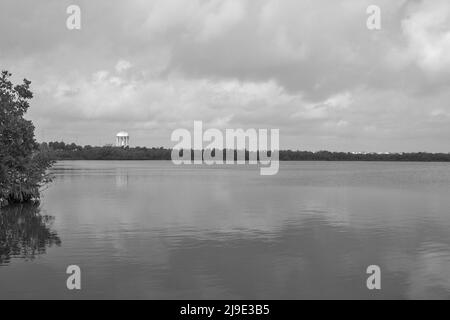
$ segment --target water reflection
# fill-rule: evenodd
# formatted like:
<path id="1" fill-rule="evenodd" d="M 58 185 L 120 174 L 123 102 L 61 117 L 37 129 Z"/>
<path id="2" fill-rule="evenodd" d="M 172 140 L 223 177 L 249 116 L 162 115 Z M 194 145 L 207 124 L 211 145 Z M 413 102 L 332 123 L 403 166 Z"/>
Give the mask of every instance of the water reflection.
<path id="1" fill-rule="evenodd" d="M 174 167 L 171 162 L 109 162 L 63 162 L 55 167 L 56 179 L 45 193 L 42 205 L 45 211 L 57 217 L 56 227 L 64 242 L 63 250 L 53 250 L 33 263 L 15 263 L 14 267 L 0 268 L 0 298 L 74 298 L 65 286 L 67 265 L 76 264 L 86 271 L 83 278 L 88 285 L 76 296 L 81 298 L 228 299 L 284 299 L 339 298 L 343 299 L 414 298 L 450 298 L 450 196 L 450 166 L 441 164 L 367 163 L 283 163 L 279 175 L 262 178 L 256 170 L 242 168 Z M 382 272 L 382 290 L 375 292 L 366 289 L 366 267 L 373 264 L 380 265 Z M 51 219 L 37 223 L 45 229 L 37 239 L 49 238 Z M 17 228 L 17 217 L 10 215 L 6 230 Z M 7 231 L 2 227 L 2 239 L 13 231 Z M 53 243 L 47 240 L 43 250 Z"/>
<path id="2" fill-rule="evenodd" d="M 126 188 L 128 187 L 128 179 L 129 177 L 127 171 L 121 169 L 117 169 L 115 175 L 115 180 L 117 189 Z"/>
<path id="3" fill-rule="evenodd" d="M 435 241 L 448 241 L 448 230 L 437 225 L 429 225 L 426 231 L 419 225 L 416 234 L 404 234 L 399 229 L 383 230 L 375 228 L 362 230 L 343 225 L 337 226 L 329 223 L 322 214 L 297 221 L 291 221 L 275 233 L 261 234 L 257 237 L 248 237 L 248 232 L 224 235 L 219 233 L 214 233 L 200 239 L 194 235 L 181 237 L 165 242 L 169 254 L 162 263 L 168 267 L 154 285 L 160 287 L 157 298 L 165 298 L 174 297 L 182 299 L 191 296 L 206 298 L 253 299 L 270 299 L 274 297 L 285 299 L 309 299 L 313 298 L 328 299 L 405 299 L 450 298 L 450 252 L 448 244 L 436 245 Z M 369 291 L 366 287 L 366 267 L 373 264 L 379 265 L 383 272 L 383 290 L 379 292 Z M 434 241 L 427 245 L 423 245 L 428 241 Z"/>
<path id="4" fill-rule="evenodd" d="M 0 209 L 0 265 L 9 264 L 12 258 L 19 258 L 28 260 L 32 260 L 38 255 L 46 253 L 46 248 L 54 245 L 61 246 L 61 241 L 56 232 L 51 229 L 54 218 L 46 215 L 41 215 L 39 205 L 37 204 L 27 204 L 23 205 L 15 205 Z"/>

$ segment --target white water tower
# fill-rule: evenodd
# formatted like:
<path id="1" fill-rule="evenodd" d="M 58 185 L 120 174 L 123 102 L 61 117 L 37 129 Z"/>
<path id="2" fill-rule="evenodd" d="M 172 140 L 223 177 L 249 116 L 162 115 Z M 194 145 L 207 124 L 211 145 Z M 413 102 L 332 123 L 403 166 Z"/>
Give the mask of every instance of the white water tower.
<path id="1" fill-rule="evenodd" d="M 116 146 L 119 147 L 129 147 L 130 138 L 128 133 L 126 132 L 119 132 L 116 136 Z"/>

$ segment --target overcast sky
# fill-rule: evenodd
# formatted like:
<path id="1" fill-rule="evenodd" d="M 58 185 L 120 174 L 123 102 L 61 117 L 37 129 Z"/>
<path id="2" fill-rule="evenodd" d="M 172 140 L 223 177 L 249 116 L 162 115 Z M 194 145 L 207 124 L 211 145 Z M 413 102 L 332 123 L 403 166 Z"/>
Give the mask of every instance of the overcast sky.
<path id="1" fill-rule="evenodd" d="M 0 0 L 0 67 L 13 73 L 17 81 L 25 77 L 31 80 L 35 96 L 28 117 L 34 121 L 38 140 L 57 140 L 95 145 L 113 143 L 115 134 L 123 129 L 130 133 L 132 145 L 151 146 L 172 146 L 170 135 L 175 128 L 192 128 L 194 120 L 202 120 L 207 128 L 280 128 L 281 148 L 354 151 L 450 151 L 450 0 L 191 0 L 79 1 L 46 0 L 42 1 Z M 382 28 L 379 32 L 368 30 L 366 9 L 371 3 L 381 7 Z M 72 3 L 81 7 L 82 30 L 68 30 L 66 9 Z"/>

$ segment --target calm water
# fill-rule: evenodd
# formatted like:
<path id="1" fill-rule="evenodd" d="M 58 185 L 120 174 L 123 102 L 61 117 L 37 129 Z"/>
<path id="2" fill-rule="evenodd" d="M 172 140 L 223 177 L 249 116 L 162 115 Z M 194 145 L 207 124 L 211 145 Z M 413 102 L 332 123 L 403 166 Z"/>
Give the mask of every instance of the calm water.
<path id="1" fill-rule="evenodd" d="M 1 211 L 0 223 L 0 298 L 133 298 L 214 299 L 389 298 L 450 298 L 450 164 L 398 163 L 293 162 L 283 163 L 277 176 L 261 177 L 256 167 L 175 167 L 169 162 L 80 162 L 59 162 L 54 168 L 55 182 L 45 191 L 41 206 L 20 206 Z M 66 289 L 66 267 L 73 264 L 82 268 L 82 290 L 74 293 Z M 366 289 L 366 267 L 375 264 L 382 269 L 382 291 L 374 292 Z"/>

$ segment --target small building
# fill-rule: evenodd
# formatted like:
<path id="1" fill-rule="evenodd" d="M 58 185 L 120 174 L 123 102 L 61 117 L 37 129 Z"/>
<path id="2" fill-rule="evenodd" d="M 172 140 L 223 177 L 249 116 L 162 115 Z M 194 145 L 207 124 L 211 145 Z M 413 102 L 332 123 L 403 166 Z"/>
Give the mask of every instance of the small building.
<path id="1" fill-rule="evenodd" d="M 119 147 L 129 147 L 130 139 L 129 134 L 126 132 L 119 132 L 116 136 L 116 146 Z"/>

